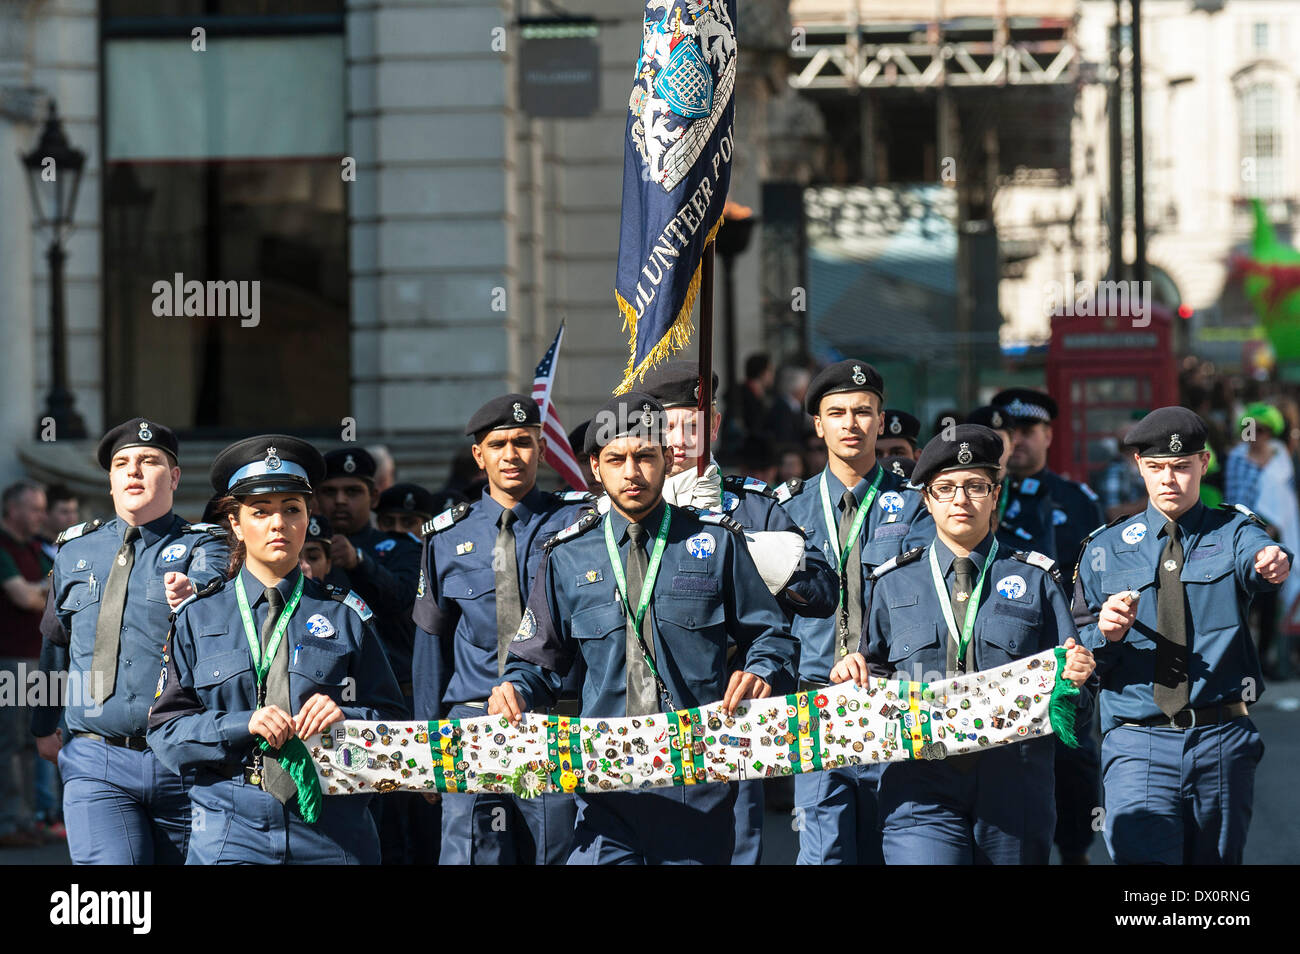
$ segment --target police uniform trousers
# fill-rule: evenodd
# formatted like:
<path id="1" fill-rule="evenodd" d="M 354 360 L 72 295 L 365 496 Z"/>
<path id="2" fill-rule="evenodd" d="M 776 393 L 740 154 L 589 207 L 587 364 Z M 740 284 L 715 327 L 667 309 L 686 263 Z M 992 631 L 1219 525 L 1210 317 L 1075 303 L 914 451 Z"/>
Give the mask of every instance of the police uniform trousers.
<path id="1" fill-rule="evenodd" d="M 976 864 L 1048 864 L 1056 817 L 1054 794 L 1053 738 L 1042 738 L 943 760 L 890 763 L 885 767 L 879 789 L 885 864 L 971 865 Z"/>
<path id="2" fill-rule="evenodd" d="M 1055 767 L 1057 818 L 1055 841 L 1064 857 L 1086 855 L 1094 837 L 1095 810 L 1101 804 L 1100 761 L 1097 707 L 1093 706 L 1091 717 L 1086 725 L 1078 724 L 1078 747 L 1069 747 L 1056 739 Z"/>
<path id="3" fill-rule="evenodd" d="M 564 864 L 570 853 L 577 810 L 573 796 L 554 793 L 524 800 L 511 795 L 446 793 L 442 797 L 442 841 L 440 863 L 448 865 L 493 864 Z M 482 718 L 486 711 L 481 707 L 460 705 L 452 707 L 447 719 Z"/>
<path id="4" fill-rule="evenodd" d="M 795 776 L 795 825 L 799 833 L 799 850 L 797 863 L 803 865 L 851 864 L 883 864 L 878 806 L 878 789 L 884 765 L 869 764 Z"/>
<path id="5" fill-rule="evenodd" d="M 323 797 L 320 818 L 310 825 L 298 815 L 295 798 L 286 804 L 239 776 L 231 778 L 201 767 L 191 790 L 193 817 L 187 864 L 379 864 L 380 858 L 378 838 L 367 803 L 372 796 Z"/>
<path id="6" fill-rule="evenodd" d="M 1116 726 L 1103 737 L 1102 752 L 1106 845 L 1116 864 L 1241 864 L 1252 811 L 1256 770 L 1264 750 L 1262 739 L 1248 715 L 1225 723 L 1182 730 L 1165 727 Z"/>
<path id="7" fill-rule="evenodd" d="M 673 865 L 729 865 L 733 857 L 735 824 L 734 817 L 737 785 L 710 783 L 697 786 L 677 786 L 630 792 L 595 793 L 575 796 L 578 810 L 573 849 L 567 862 L 572 865 L 638 864 Z"/>
<path id="8" fill-rule="evenodd" d="M 765 793 L 762 780 L 750 780 L 736 783 L 734 847 L 731 863 L 737 865 L 757 865 L 761 863 L 765 801 Z"/>
<path id="9" fill-rule="evenodd" d="M 184 781 L 157 761 L 151 748 L 141 751 L 111 746 L 100 740 L 71 735 L 59 751 L 58 766 L 64 786 L 64 816 L 69 850 L 73 864 L 158 865 L 179 865 L 185 862 L 191 827 L 191 806 Z"/>

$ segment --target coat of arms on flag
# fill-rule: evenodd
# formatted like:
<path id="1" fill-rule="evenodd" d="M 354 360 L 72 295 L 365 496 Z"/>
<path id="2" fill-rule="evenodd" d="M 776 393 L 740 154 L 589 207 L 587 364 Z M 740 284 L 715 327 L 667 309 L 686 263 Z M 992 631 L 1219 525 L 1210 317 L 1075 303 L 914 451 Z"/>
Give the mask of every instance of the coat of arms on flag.
<path id="1" fill-rule="evenodd" d="M 630 361 L 618 391 L 627 391 L 652 365 L 688 343 L 693 330 L 691 313 L 700 286 L 700 265 L 705 247 L 717 233 L 730 184 L 737 47 L 734 28 L 736 0 L 647 0 L 640 53 L 630 100 L 626 135 L 621 236 L 615 294 L 631 338 Z"/>

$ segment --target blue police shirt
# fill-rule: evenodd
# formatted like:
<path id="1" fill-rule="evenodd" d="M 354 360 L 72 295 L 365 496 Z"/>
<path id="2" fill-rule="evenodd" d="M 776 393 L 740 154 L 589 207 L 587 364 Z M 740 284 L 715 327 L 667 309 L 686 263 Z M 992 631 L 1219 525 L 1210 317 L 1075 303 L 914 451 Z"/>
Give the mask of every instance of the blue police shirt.
<path id="1" fill-rule="evenodd" d="M 933 533 L 932 521 L 919 492 L 909 489 L 906 479 L 886 470 L 870 510 L 861 529 L 860 542 L 863 604 L 865 608 L 870 595 L 872 571 L 915 544 L 926 542 Z M 821 497 L 821 483 L 826 482 L 836 525 L 842 512 L 842 497 L 846 489 L 828 468 L 804 483 L 802 490 L 783 505 L 786 512 L 812 543 L 821 549 L 833 569 L 839 566 L 839 557 L 828 535 Z M 800 615 L 793 620 L 792 628 L 801 645 L 799 678 L 807 683 L 825 684 L 838 658 L 835 646 L 837 619 L 834 613 L 829 617 L 820 619 Z M 852 489 L 860 507 L 880 468 L 878 462 Z"/>
<path id="2" fill-rule="evenodd" d="M 148 742 L 161 762 L 175 772 L 202 767 L 229 778 L 250 762 L 257 738 L 248 729 L 249 720 L 258 707 L 256 674 L 232 580 L 211 594 L 187 602 L 177 614 L 174 635 L 164 654 L 161 674 L 155 672 L 156 696 L 149 719 Z M 320 692 L 334 700 L 348 719 L 368 720 L 401 719 L 407 715 L 400 691 L 363 601 L 352 605 L 338 600 L 322 584 L 305 579 L 302 596 L 283 638 L 288 669 L 291 716 L 297 714 L 308 698 Z M 245 566 L 240 571 L 259 637 L 269 611 L 264 587 Z M 275 585 L 287 603 L 301 571 L 296 570 Z"/>
<path id="3" fill-rule="evenodd" d="M 440 530 L 434 529 L 425 537 L 420 582 L 412 615 L 417 628 L 414 661 L 415 712 L 418 719 L 440 719 L 456 704 L 485 701 L 501 678 L 498 672 L 498 645 L 493 555 L 503 508 L 485 489 L 480 499 L 470 507 L 466 516 Z M 577 518 L 584 508 L 534 488 L 512 509 L 517 519 L 513 525 L 520 593 L 527 597 L 542 561 L 543 543 Z"/>
<path id="4" fill-rule="evenodd" d="M 1058 556 L 1056 543 L 1057 529 L 1053 518 L 1058 509 L 1038 479 L 1031 478 L 1035 493 L 1023 492 L 1021 480 L 1013 478 L 1003 487 L 1007 497 L 1002 519 L 997 530 L 997 537 L 1002 547 L 1008 547 L 1012 550 L 1027 550 L 1041 553 L 1055 561 Z"/>
<path id="5" fill-rule="evenodd" d="M 1158 571 L 1167 518 L 1150 503 L 1144 512 L 1115 522 L 1097 533 L 1085 546 L 1076 576 L 1074 607 L 1083 641 L 1095 654 L 1101 687 L 1100 700 L 1103 732 L 1123 723 L 1162 716 L 1154 700 Z M 1267 583 L 1253 570 L 1257 552 L 1275 543 L 1253 519 L 1233 509 L 1211 509 L 1198 502 L 1178 520 L 1185 561 L 1179 578 L 1183 581 L 1188 612 L 1189 706 L 1194 709 L 1241 701 L 1248 686 L 1256 699 L 1264 690 L 1258 655 L 1247 624 L 1252 596 L 1278 590 L 1280 585 Z M 1120 642 L 1110 642 L 1102 635 L 1095 619 L 1108 596 L 1130 590 L 1139 592 L 1136 621 Z"/>
<path id="6" fill-rule="evenodd" d="M 196 590 L 224 576 L 230 553 L 224 534 L 213 525 L 189 524 L 172 512 L 143 525 L 133 546 L 134 556 L 123 612 L 115 690 L 100 708 L 91 697 L 92 683 L 90 678 L 101 599 L 127 526 L 120 516 L 63 544 L 56 557 L 42 629 L 44 640 L 41 668 L 48 674 L 67 670 L 66 720 L 69 731 L 93 733 L 112 738 L 144 736 L 171 613 L 164 584 L 165 574 L 173 571 L 187 574 Z M 37 708 L 33 718 L 33 733 L 40 737 L 55 732 L 63 709 L 58 703 Z"/>
<path id="7" fill-rule="evenodd" d="M 789 632 L 783 614 L 759 574 L 741 536 L 685 510 L 661 502 L 641 523 L 647 530 L 647 557 L 652 553 L 664 507 L 671 507 L 671 523 L 647 615 L 658 670 L 677 707 L 691 707 L 719 700 L 725 695 L 729 672 L 726 656 L 729 639 L 735 642 L 745 670 L 766 681 L 777 695 L 791 690 L 797 666 L 798 645 Z M 585 662 L 586 674 L 582 689 L 582 716 L 613 717 L 626 715 L 626 617 L 605 543 L 604 524 L 609 521 L 624 569 L 631 544 L 627 532 L 629 520 L 612 508 L 584 533 L 551 546 L 528 599 L 528 610 L 514 642 L 505 674 L 530 708 L 552 703 L 561 678 L 578 657 Z"/>

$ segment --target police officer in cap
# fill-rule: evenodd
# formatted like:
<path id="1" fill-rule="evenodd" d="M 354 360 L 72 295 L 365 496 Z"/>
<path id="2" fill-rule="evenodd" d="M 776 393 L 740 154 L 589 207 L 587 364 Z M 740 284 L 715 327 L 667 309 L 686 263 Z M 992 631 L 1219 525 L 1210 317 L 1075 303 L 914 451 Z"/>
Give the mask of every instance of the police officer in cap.
<path id="1" fill-rule="evenodd" d="M 1008 465 L 1014 444 L 1013 420 L 994 405 L 987 405 L 975 409 L 967 415 L 966 423 L 982 425 L 995 431 L 1003 441 L 1003 450 L 999 468 L 1000 490 L 994 517 L 994 523 L 998 538 L 1006 548 L 1034 550 L 1056 560 L 1055 529 L 1052 521 L 1054 508 L 1051 498 L 1045 494 L 1019 495 L 1020 479 L 1009 472 Z"/>
<path id="2" fill-rule="evenodd" d="M 903 457 L 917 459 L 920 453 L 917 443 L 920 431 L 920 421 L 908 412 L 897 409 L 885 409 L 883 413 L 884 422 L 882 433 L 876 443 L 876 452 L 879 457 Z"/>
<path id="3" fill-rule="evenodd" d="M 236 500 L 230 524 L 235 541 L 230 580 L 204 589 L 180 607 L 163 661 L 149 723 L 148 742 L 160 761 L 175 772 L 192 771 L 195 818 L 188 859 L 191 864 L 240 863 L 379 863 L 379 844 L 365 796 L 325 798 L 316 823 L 304 822 L 292 776 L 279 758 L 291 738 L 305 739 L 344 719 L 379 720 L 406 717 L 397 683 L 372 625 L 370 610 L 357 594 L 323 586 L 300 572 L 299 559 L 309 524 L 309 497 L 325 471 L 320 453 L 306 441 L 278 434 L 254 437 L 228 446 L 215 459 L 210 474 L 213 487 Z"/>
<path id="4" fill-rule="evenodd" d="M 1089 537 L 1080 561 L 1075 590 L 1075 615 L 1087 620 L 1080 637 L 1096 654 L 1099 674 L 1106 843 L 1117 864 L 1240 864 L 1252 811 L 1255 772 L 1264 747 L 1246 707 L 1263 690 L 1260 665 L 1247 623 L 1252 597 L 1277 590 L 1290 574 L 1292 553 L 1270 540 L 1257 516 L 1240 506 L 1211 509 L 1200 502 L 1200 483 L 1209 462 L 1206 423 L 1189 409 L 1175 406 L 1153 410 L 1125 434 L 1125 445 L 1133 452 L 1150 498 L 1145 511 L 1118 519 Z"/>
<path id="5" fill-rule="evenodd" d="M 925 526 L 913 528 L 913 521 L 930 522 L 919 494 L 908 489 L 907 479 L 877 461 L 876 444 L 885 424 L 882 412 L 884 381 L 874 367 L 856 358 L 829 365 L 814 378 L 805 397 L 817 434 L 826 442 L 828 465 L 805 483 L 783 505 L 787 513 L 823 551 L 841 579 L 840 611 L 830 619 L 795 618 L 792 629 L 800 644 L 800 688 L 826 685 L 833 665 L 856 647 L 870 590 L 870 573 L 905 550 L 910 533 L 923 541 L 929 533 Z M 795 801 L 800 820 L 799 864 L 881 863 L 881 849 L 875 797 L 881 767 L 868 764 L 795 777 Z"/>
<path id="6" fill-rule="evenodd" d="M 1042 554 L 1004 549 L 990 528 L 1001 490 L 997 482 L 1004 444 L 994 430 L 966 423 L 928 442 L 913 474 L 934 520 L 934 535 L 925 546 L 913 549 L 877 568 L 860 650 L 835 666 L 831 680 L 864 683 L 870 674 L 926 682 L 997 667 L 1061 644 L 1067 648 L 1064 676 L 1081 687 L 1094 671 L 1093 655 L 1075 640 L 1075 626 L 1053 562 Z M 1047 864 L 1050 856 L 1055 810 L 1052 742 L 1043 738 L 946 759 L 885 765 L 879 795 L 885 862 L 891 864 Z M 1091 696 L 1084 692 L 1075 698 L 1089 709 Z"/>
<path id="7" fill-rule="evenodd" d="M 585 717 L 639 716 L 696 706 L 721 699 L 730 712 L 740 701 L 790 690 L 798 650 L 778 606 L 745 547 L 738 525 L 724 514 L 702 514 L 664 502 L 667 467 L 662 406 L 647 394 L 632 392 L 605 403 L 586 434 L 589 463 L 609 495 L 611 505 L 604 515 L 589 514 L 550 541 L 515 639 L 503 682 L 493 689 L 488 711 L 518 722 L 523 711 L 547 706 L 578 657 L 585 662 L 581 715 Z M 727 863 L 733 855 L 735 785 L 702 785 L 578 796 L 579 811 L 571 863 Z M 733 671 L 726 659 L 730 640 L 744 663 Z"/>
<path id="8" fill-rule="evenodd" d="M 504 671 L 508 646 L 518 628 L 529 586 L 542 562 L 542 543 L 576 519 L 588 495 L 576 502 L 536 489 L 537 470 L 545 449 L 538 406 L 526 395 L 511 393 L 492 398 L 470 418 L 465 432 L 474 439 L 473 456 L 489 482 L 480 499 L 439 514 L 426 528 L 419 591 L 413 614 L 417 629 L 415 656 L 416 717 L 422 719 L 481 717 L 489 695 Z M 531 800 L 502 795 L 461 793 L 442 796 L 442 864 L 562 863 L 570 851 L 575 809 L 571 796 L 551 793 Z M 576 685 L 568 695 L 576 712 Z"/>
<path id="9" fill-rule="evenodd" d="M 137 417 L 109 430 L 99 442 L 96 458 L 108 475 L 115 516 L 105 523 L 95 520 L 61 532 L 43 624 L 42 670 L 51 683 L 65 670 L 68 677 L 66 708 L 56 703 L 36 709 L 32 722 L 40 755 L 58 763 L 64 784 L 64 814 L 72 862 L 79 864 L 178 864 L 184 861 L 190 829 L 190 804 L 179 775 L 155 758 L 145 743 L 147 716 L 172 606 L 224 574 L 229 554 L 223 529 L 211 524 L 189 524 L 172 512 L 173 496 L 179 482 L 178 443 L 171 430 L 152 420 Z M 65 743 L 58 724 L 64 714 L 69 735 Z"/>

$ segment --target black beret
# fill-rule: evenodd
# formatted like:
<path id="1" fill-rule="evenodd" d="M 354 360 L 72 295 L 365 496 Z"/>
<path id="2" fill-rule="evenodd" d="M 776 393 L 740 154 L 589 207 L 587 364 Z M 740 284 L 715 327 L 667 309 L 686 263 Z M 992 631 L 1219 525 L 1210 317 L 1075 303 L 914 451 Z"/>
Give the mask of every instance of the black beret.
<path id="1" fill-rule="evenodd" d="M 699 368 L 697 363 L 687 360 L 674 360 L 662 363 L 649 371 L 638 389 L 658 400 L 664 409 L 683 408 L 697 408 L 699 404 Z M 715 371 L 712 375 L 712 386 L 711 399 L 716 397 L 720 377 Z"/>
<path id="2" fill-rule="evenodd" d="M 981 425 L 992 429 L 1010 431 L 1014 426 L 1014 420 L 997 405 L 986 405 L 974 409 L 966 417 L 965 423 Z"/>
<path id="3" fill-rule="evenodd" d="M 894 409 L 885 409 L 883 413 L 884 421 L 884 436 L 888 437 L 905 439 L 915 445 L 920 433 L 920 420 L 905 411 Z"/>
<path id="4" fill-rule="evenodd" d="M 433 494 L 424 488 L 414 483 L 396 483 L 380 495 L 375 511 L 381 513 L 394 511 L 420 514 L 428 518 L 440 512 L 435 505 Z"/>
<path id="5" fill-rule="evenodd" d="M 1205 450 L 1208 431 L 1205 421 L 1193 411 L 1181 406 L 1168 406 L 1152 410 L 1124 435 L 1124 445 L 1137 453 L 1140 457 L 1167 458 L 1188 456 L 1200 453 Z"/>
<path id="6" fill-rule="evenodd" d="M 878 371 L 869 363 L 856 359 L 848 359 L 826 366 L 813 379 L 806 394 L 805 405 L 809 414 L 818 415 L 821 399 L 826 395 L 845 392 L 863 391 L 875 393 L 882 402 L 884 398 L 884 382 Z"/>
<path id="7" fill-rule="evenodd" d="M 497 429 L 533 426 L 541 426 L 540 409 L 532 398 L 516 393 L 508 393 L 489 400 L 472 415 L 466 427 L 465 434 L 476 436 L 480 433 Z"/>
<path id="8" fill-rule="evenodd" d="M 977 424 L 961 424 L 954 427 L 949 439 L 942 434 L 931 439 L 924 448 L 912 474 L 912 483 L 919 485 L 926 484 L 931 478 L 946 471 L 981 468 L 998 470 L 1004 447 L 1003 439 L 993 429 Z"/>
<path id="9" fill-rule="evenodd" d="M 567 438 L 574 456 L 582 456 L 585 452 L 585 436 L 592 421 L 586 420 L 575 427 L 568 433 Z"/>
<path id="10" fill-rule="evenodd" d="M 323 479 L 327 480 L 335 478 L 353 478 L 362 479 L 372 483 L 377 469 L 377 465 L 372 455 L 362 447 L 342 448 L 327 452 L 324 456 L 325 473 Z"/>
<path id="11" fill-rule="evenodd" d="M 654 443 L 663 444 L 666 427 L 665 410 L 655 398 L 642 392 L 633 391 L 611 398 L 595 414 L 586 432 L 584 449 L 587 456 L 598 454 L 599 450 L 616 439 L 627 437 L 642 437 Z"/>
<path id="12" fill-rule="evenodd" d="M 1013 419 L 1013 424 L 1027 424 L 1037 422 L 1050 422 L 1056 419 L 1058 412 L 1058 406 L 1055 400 L 1045 392 L 1026 388 L 1013 388 L 1003 390 L 994 396 L 991 403 Z"/>
<path id="13" fill-rule="evenodd" d="M 210 469 L 210 480 L 215 492 L 239 497 L 265 493 L 312 492 L 312 487 L 325 478 L 325 463 L 319 451 L 309 442 L 288 435 L 270 434 L 252 437 L 229 445 L 218 454 Z"/>
<path id="14" fill-rule="evenodd" d="M 103 436 L 97 446 L 96 455 L 98 462 L 104 470 L 109 470 L 112 459 L 120 449 L 135 447 L 153 447 L 168 452 L 174 461 L 178 461 L 178 442 L 174 434 L 169 428 L 144 418 L 137 417 L 122 423 L 111 429 Z"/>
<path id="15" fill-rule="evenodd" d="M 333 536 L 333 528 L 324 514 L 314 514 L 309 517 L 306 541 L 319 541 L 328 544 Z"/>
<path id="16" fill-rule="evenodd" d="M 889 456 L 880 459 L 879 463 L 884 470 L 895 475 L 906 479 L 910 479 L 915 469 L 916 461 L 913 457 Z"/>

